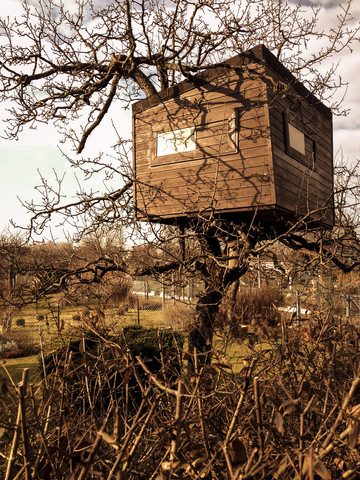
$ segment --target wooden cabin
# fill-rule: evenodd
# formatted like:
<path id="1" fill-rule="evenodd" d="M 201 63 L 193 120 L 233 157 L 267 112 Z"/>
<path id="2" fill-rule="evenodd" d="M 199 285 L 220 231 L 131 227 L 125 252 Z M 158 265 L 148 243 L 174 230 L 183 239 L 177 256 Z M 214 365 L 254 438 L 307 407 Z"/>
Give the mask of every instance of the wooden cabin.
<path id="1" fill-rule="evenodd" d="M 211 213 L 240 224 L 255 219 L 266 224 L 283 224 L 304 218 L 308 224 L 324 227 L 333 225 L 333 173 L 332 112 L 299 83 L 266 47 L 262 45 L 206 70 L 186 81 L 162 91 L 133 105 L 133 157 L 135 177 L 134 188 L 134 203 L 138 219 L 170 223 L 185 224 L 198 215 L 207 216 Z"/>

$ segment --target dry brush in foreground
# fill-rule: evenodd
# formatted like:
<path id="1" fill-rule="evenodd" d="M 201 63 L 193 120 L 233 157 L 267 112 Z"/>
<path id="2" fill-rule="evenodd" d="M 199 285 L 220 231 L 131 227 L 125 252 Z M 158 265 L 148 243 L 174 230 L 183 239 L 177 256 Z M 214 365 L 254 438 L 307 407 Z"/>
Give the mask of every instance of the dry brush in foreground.
<path id="1" fill-rule="evenodd" d="M 0 410 L 2 452 L 0 459 L 1 476 L 7 480 L 160 479 L 303 479 L 360 478 L 360 378 L 358 370 L 358 327 L 352 323 L 340 324 L 333 318 L 320 318 L 313 319 L 305 336 L 284 327 L 278 340 L 259 350 L 255 344 L 250 364 L 235 372 L 223 352 L 214 352 L 212 364 L 200 368 L 195 355 L 193 371 L 187 370 L 180 339 L 174 335 L 170 343 L 158 332 L 156 352 L 133 347 L 129 336 L 115 338 L 102 332 L 91 332 L 80 341 L 44 359 L 40 380 L 30 384 L 25 370 L 22 382 L 12 387 L 3 377 Z"/>

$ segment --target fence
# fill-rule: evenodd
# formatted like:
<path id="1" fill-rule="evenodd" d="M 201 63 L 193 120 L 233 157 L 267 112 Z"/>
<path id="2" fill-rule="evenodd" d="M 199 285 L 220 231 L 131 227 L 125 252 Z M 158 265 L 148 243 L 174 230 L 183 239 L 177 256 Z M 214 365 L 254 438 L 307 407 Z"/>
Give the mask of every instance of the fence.
<path id="1" fill-rule="evenodd" d="M 103 316 L 98 313 L 99 308 L 94 305 L 72 306 L 60 301 L 46 306 L 28 307 L 21 310 L 12 309 L 5 313 L 0 324 L 0 356 L 8 349 L 14 348 L 14 344 L 25 345 L 30 349 L 37 346 L 41 343 L 48 348 L 62 340 L 66 341 L 70 336 L 78 334 L 84 326 L 96 327 L 102 324 L 109 329 L 130 325 L 141 325 L 147 327 L 170 327 L 186 329 L 191 319 L 191 311 L 185 309 L 186 305 L 195 303 L 195 297 L 201 289 L 201 284 L 188 285 L 180 288 L 173 285 L 162 286 L 148 281 L 137 281 L 134 285 L 132 304 L 126 305 L 108 305 Z M 317 311 L 332 311 L 342 317 L 360 318 L 360 294 L 351 294 L 317 284 L 315 288 L 287 289 L 282 291 L 284 300 L 279 309 L 288 313 L 299 322 L 306 319 Z M 240 289 L 257 289 L 263 287 L 257 283 L 256 286 L 241 286 Z M 351 287 L 352 292 L 358 292 L 357 288 Z"/>
<path id="2" fill-rule="evenodd" d="M 103 327 L 110 332 L 118 333 L 121 327 L 132 325 L 166 328 L 174 326 L 168 318 L 172 313 L 168 311 L 168 306 L 183 305 L 192 302 L 192 297 L 185 295 L 192 292 L 188 289 L 183 293 L 171 288 L 163 289 L 162 295 L 157 295 L 150 289 L 148 282 L 142 282 L 141 287 L 138 291 L 134 291 L 127 304 L 110 304 L 101 307 L 95 303 L 81 301 L 77 306 L 71 305 L 66 301 L 54 298 L 52 304 L 37 306 L 29 306 L 19 310 L 12 308 L 2 312 L 2 320 L 0 317 L 0 357 L 5 355 L 7 350 L 14 350 L 14 346 L 18 345 L 27 353 L 37 349 L 41 343 L 45 349 L 50 349 L 62 342 L 67 343 L 69 338 L 73 338 L 80 334 L 84 327 L 93 328 Z M 181 321 L 177 321 L 175 325 L 182 329 Z"/>
<path id="3" fill-rule="evenodd" d="M 284 299 L 283 304 L 279 309 L 290 314 L 299 321 L 316 312 L 323 312 L 328 311 L 347 318 L 354 317 L 352 318 L 360 317 L 360 294 L 349 294 L 342 291 L 337 291 L 333 288 L 328 288 L 317 283 L 315 288 L 289 289 L 283 289 L 282 292 Z M 353 287 L 352 290 L 358 290 Z"/>
<path id="4" fill-rule="evenodd" d="M 195 301 L 197 296 L 202 290 L 202 283 L 191 282 L 184 284 L 178 284 L 173 280 L 167 283 L 151 280 L 135 280 L 133 283 L 133 294 L 144 299 L 148 302 L 153 299 L 157 302 L 162 302 L 163 307 L 169 303 L 174 304 L 178 301 L 191 304 Z"/>

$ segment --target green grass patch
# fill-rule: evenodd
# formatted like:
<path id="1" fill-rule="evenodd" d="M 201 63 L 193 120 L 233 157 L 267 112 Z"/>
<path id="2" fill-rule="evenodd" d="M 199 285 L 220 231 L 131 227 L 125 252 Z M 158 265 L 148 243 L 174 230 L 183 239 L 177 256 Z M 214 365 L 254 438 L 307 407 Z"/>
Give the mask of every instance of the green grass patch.
<path id="1" fill-rule="evenodd" d="M 0 360 L 1 376 L 7 377 L 6 370 L 1 367 L 5 366 L 11 377 L 11 378 L 15 384 L 21 381 L 22 377 L 22 373 L 24 368 L 29 368 L 30 379 L 31 381 L 35 379 L 39 372 L 39 355 L 33 355 L 31 356 L 4 360 Z"/>

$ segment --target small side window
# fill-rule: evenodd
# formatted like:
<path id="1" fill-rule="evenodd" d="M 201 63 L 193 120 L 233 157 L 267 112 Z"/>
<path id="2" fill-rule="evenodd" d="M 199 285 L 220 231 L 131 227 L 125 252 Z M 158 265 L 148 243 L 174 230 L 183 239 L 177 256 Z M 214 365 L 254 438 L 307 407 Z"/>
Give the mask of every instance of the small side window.
<path id="1" fill-rule="evenodd" d="M 305 156 L 305 135 L 298 129 L 290 123 L 288 123 L 288 127 L 289 145 L 290 148 L 295 150 L 300 154 Z"/>
<path id="2" fill-rule="evenodd" d="M 296 126 L 294 124 L 295 122 L 290 120 L 286 114 L 284 114 L 285 139 L 286 153 L 291 156 L 295 158 L 310 168 L 315 170 L 316 152 L 316 145 L 315 141 Z"/>

